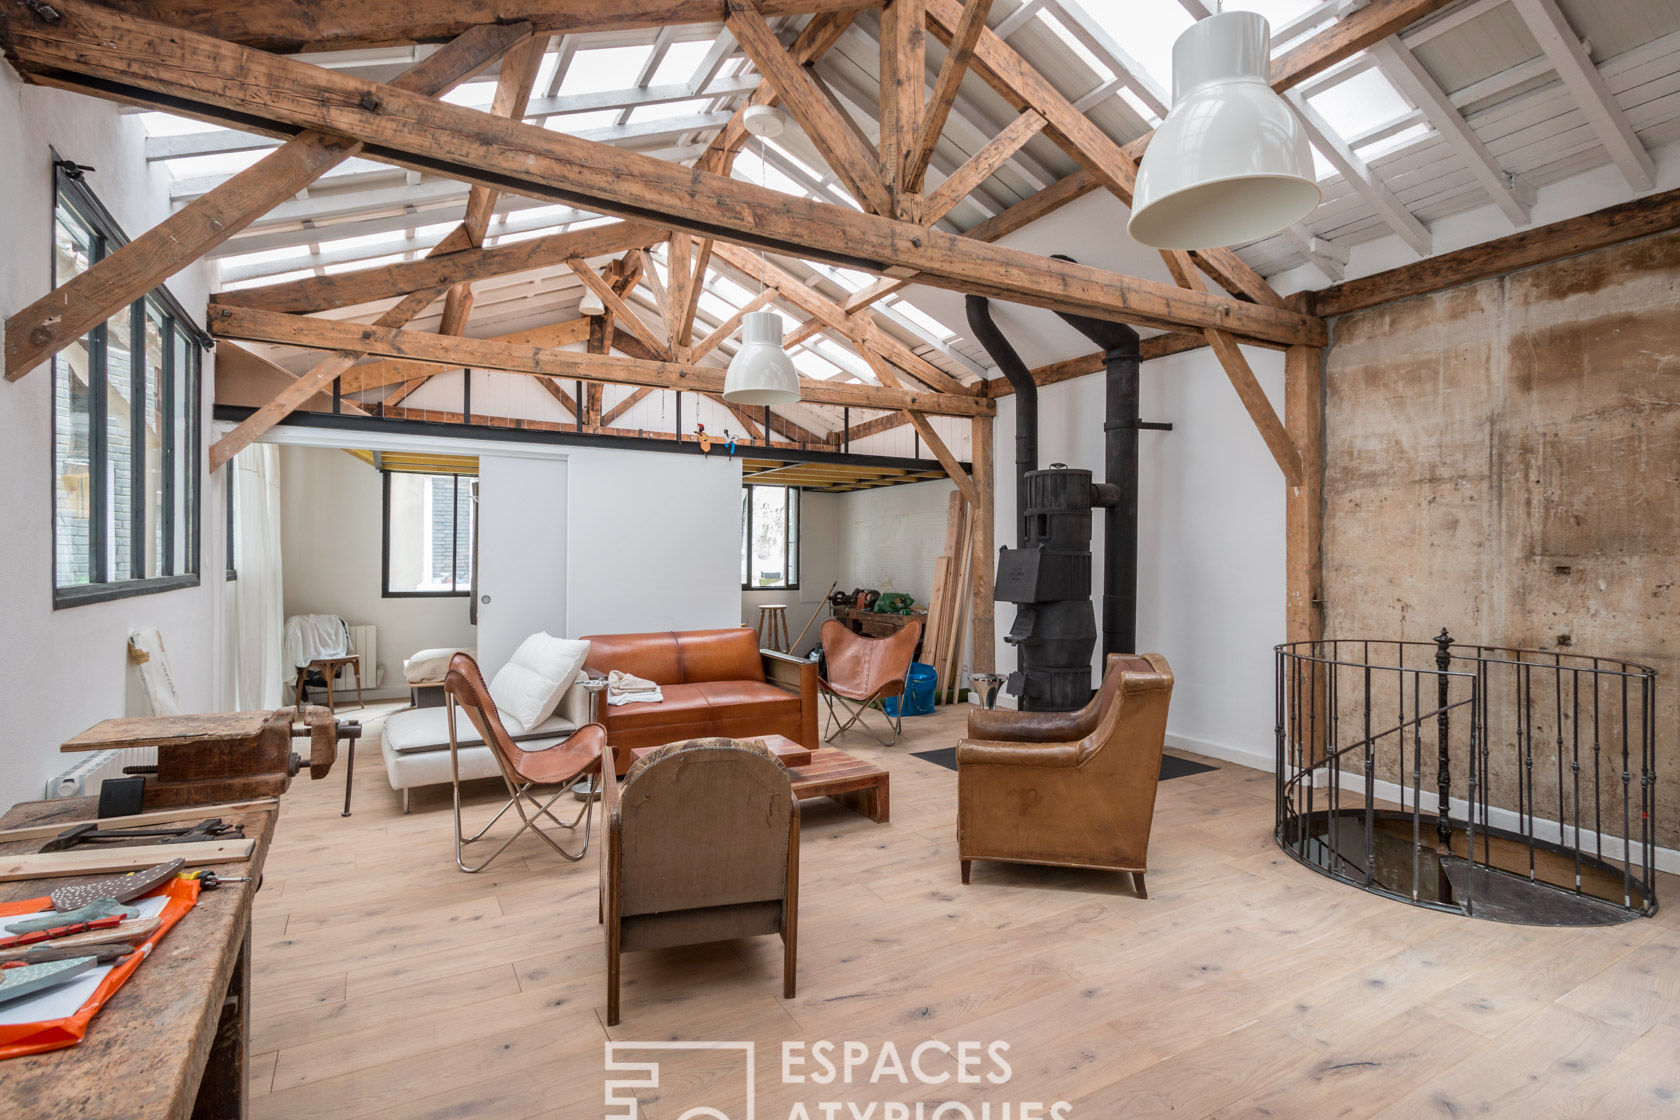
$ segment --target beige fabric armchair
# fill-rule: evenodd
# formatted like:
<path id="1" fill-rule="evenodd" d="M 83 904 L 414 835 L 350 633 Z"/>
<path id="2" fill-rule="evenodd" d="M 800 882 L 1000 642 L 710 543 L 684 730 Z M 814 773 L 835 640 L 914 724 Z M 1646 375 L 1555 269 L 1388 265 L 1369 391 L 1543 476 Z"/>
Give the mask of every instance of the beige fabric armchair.
<path id="1" fill-rule="evenodd" d="M 958 844 L 963 883 L 968 883 L 974 859 L 1102 869 L 1130 872 L 1138 897 L 1147 897 L 1144 876 L 1173 678 L 1164 656 L 1146 653 L 1140 656 L 1110 655 L 1100 691 L 1084 709 L 1071 713 L 976 711 L 970 715 L 970 737 L 958 743 Z"/>
<path id="2" fill-rule="evenodd" d="M 608 1026 L 619 1023 L 621 953 L 779 933 L 784 943 L 784 999 L 795 995 L 798 894 L 799 809 L 785 767 L 760 743 L 711 738 L 666 745 L 635 763 L 621 780 L 609 765 L 601 767 L 607 848 L 601 863 L 600 919 L 604 922 L 608 968 Z"/>

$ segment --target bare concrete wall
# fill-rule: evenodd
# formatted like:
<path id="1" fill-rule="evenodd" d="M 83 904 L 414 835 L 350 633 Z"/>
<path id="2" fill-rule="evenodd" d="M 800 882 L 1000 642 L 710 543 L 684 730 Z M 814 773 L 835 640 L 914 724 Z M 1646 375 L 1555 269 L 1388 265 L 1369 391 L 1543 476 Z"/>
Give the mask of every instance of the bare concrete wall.
<path id="1" fill-rule="evenodd" d="M 1680 554 L 1680 233 L 1671 233 L 1339 319 L 1327 359 L 1325 575 L 1327 636 L 1429 639 L 1445 625 L 1457 639 L 1618 657 L 1653 665 L 1657 670 L 1658 843 L 1680 848 L 1680 608 L 1674 588 Z M 1515 768 L 1495 762 L 1496 802 L 1513 800 Z M 1540 812 L 1555 801 L 1556 778 L 1539 776 Z M 1568 717 L 1542 725 L 1546 737 L 1573 729 Z"/>

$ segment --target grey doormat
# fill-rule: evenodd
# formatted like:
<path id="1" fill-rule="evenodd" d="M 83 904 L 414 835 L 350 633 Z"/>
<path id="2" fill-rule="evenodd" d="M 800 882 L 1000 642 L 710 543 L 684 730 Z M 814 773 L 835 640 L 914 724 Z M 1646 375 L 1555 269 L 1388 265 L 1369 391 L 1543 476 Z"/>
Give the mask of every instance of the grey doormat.
<path id="1" fill-rule="evenodd" d="M 1216 767 L 1181 758 L 1165 753 L 1162 758 L 1160 777 L 1163 781 L 1210 771 L 1217 769 Z M 957 768 L 955 746 L 923 752 L 913 752 L 911 756 L 953 770 Z"/>

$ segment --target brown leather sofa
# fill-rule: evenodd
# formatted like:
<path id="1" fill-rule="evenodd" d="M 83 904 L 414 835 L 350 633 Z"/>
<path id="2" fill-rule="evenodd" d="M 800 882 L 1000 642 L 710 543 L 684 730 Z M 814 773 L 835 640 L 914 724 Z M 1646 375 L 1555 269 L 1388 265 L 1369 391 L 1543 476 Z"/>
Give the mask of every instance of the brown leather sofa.
<path id="1" fill-rule="evenodd" d="M 790 655 L 760 650 L 753 629 L 733 629 L 585 636 L 591 647 L 583 670 L 597 677 L 618 669 L 660 684 L 663 702 L 610 706 L 602 694 L 596 712 L 614 752 L 616 773 L 624 774 L 631 764 L 631 749 L 705 737 L 749 738 L 756 735 L 780 734 L 810 749 L 818 747 L 816 665 Z"/>
<path id="2" fill-rule="evenodd" d="M 985 860 L 1130 871 L 1138 897 L 1147 897 L 1144 879 L 1173 676 L 1164 656 L 1152 654 L 1109 656 L 1101 689 L 1085 708 L 1071 713 L 976 711 L 970 715 L 970 737 L 958 743 L 958 845 L 963 883 L 969 882 L 972 860 Z"/>

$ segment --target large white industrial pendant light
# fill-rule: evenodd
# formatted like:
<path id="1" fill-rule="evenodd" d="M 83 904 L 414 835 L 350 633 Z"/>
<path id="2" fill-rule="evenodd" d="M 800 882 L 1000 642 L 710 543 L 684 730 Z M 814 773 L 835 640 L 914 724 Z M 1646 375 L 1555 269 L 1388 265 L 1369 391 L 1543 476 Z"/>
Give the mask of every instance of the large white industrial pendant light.
<path id="1" fill-rule="evenodd" d="M 1236 11 L 1219 13 L 1195 23 L 1178 38 L 1173 49 L 1173 108 L 1153 136 L 1139 168 L 1128 230 L 1136 241 L 1161 249 L 1190 250 L 1237 244 L 1269 236 L 1308 216 L 1320 201 L 1309 140 L 1294 110 L 1269 86 L 1269 25 L 1258 13 Z"/>
<path id="2" fill-rule="evenodd" d="M 801 399 L 798 375 L 791 359 L 782 346 L 783 334 L 780 316 L 771 310 L 749 312 L 742 319 L 741 342 L 727 368 L 723 397 L 728 402 L 745 406 L 770 406 L 794 403 Z M 779 112 L 770 106 L 751 106 L 743 115 L 743 126 L 760 140 L 760 162 L 763 167 L 763 141 L 783 132 L 784 122 Z"/>

